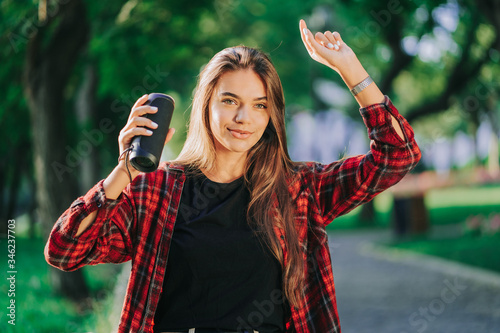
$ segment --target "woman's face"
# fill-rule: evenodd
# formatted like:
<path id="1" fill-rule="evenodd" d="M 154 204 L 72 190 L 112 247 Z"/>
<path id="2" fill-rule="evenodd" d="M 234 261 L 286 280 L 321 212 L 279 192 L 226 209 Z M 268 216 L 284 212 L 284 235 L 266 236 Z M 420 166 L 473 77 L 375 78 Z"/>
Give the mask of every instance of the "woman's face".
<path id="1" fill-rule="evenodd" d="M 213 134 L 217 153 L 233 152 L 246 154 L 260 139 L 264 132 L 268 124 L 270 116 L 267 107 L 268 103 L 264 84 L 258 75 L 251 69 L 226 72 L 219 79 L 216 85 L 209 104 L 209 113 L 210 127 Z"/>

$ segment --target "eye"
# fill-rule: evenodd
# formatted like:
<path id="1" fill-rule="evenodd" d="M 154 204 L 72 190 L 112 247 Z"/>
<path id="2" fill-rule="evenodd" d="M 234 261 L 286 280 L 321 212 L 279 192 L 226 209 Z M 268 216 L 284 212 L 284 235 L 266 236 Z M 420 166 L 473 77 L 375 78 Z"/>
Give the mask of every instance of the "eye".
<path id="1" fill-rule="evenodd" d="M 232 99 L 226 98 L 227 99 L 223 99 L 222 102 L 223 104 L 232 105 L 236 105 L 236 101 Z"/>
<path id="2" fill-rule="evenodd" d="M 267 105 L 265 104 L 257 104 L 255 107 L 259 109 L 267 109 Z"/>

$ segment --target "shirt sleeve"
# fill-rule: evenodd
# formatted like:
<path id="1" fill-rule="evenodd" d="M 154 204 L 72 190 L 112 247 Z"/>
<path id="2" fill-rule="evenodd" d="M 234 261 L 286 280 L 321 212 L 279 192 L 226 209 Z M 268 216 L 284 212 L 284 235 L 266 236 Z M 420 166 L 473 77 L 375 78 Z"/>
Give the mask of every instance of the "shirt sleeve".
<path id="1" fill-rule="evenodd" d="M 315 190 L 325 225 L 331 223 L 334 218 L 347 213 L 356 207 L 373 199 L 376 195 L 400 181 L 408 172 L 416 166 L 421 156 L 420 150 L 414 138 L 414 132 L 405 118 L 401 116 L 389 98 L 386 95 L 383 103 L 375 104 L 359 109 L 368 131 L 368 135 L 371 141 L 370 150 L 366 155 L 361 155 L 348 158 L 329 164 L 314 163 Z M 392 124 L 392 116 L 399 122 L 404 135 L 404 140 L 398 135 Z"/>
<path id="2" fill-rule="evenodd" d="M 71 205 L 59 218 L 52 229 L 45 247 L 44 254 L 47 262 L 51 265 L 65 271 L 72 271 L 86 265 L 95 265 L 101 263 L 120 263 L 131 259 L 132 245 L 131 234 L 135 218 L 133 204 L 129 192 L 125 191 L 114 201 L 106 198 L 103 186 L 104 180 L 100 180 L 86 195 L 75 200 Z M 97 215 L 95 221 L 77 237 L 75 235 L 82 220 L 97 209 Z"/>

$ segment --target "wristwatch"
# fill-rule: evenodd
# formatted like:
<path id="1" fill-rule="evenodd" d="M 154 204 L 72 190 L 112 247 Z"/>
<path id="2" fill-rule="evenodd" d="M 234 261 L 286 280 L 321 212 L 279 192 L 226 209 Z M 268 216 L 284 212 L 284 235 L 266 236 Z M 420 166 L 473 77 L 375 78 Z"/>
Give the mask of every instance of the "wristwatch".
<path id="1" fill-rule="evenodd" d="M 369 76 L 366 78 L 358 84 L 353 88 L 351 89 L 351 93 L 355 96 L 358 94 L 372 83 L 374 82 L 372 78 Z"/>

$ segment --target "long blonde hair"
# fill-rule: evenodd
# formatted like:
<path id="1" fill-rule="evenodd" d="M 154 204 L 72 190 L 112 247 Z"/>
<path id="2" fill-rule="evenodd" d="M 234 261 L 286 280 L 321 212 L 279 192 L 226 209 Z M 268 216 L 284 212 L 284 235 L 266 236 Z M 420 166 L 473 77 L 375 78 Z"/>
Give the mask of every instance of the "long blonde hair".
<path id="1" fill-rule="evenodd" d="M 223 49 L 214 56 L 200 73 L 193 101 L 187 137 L 183 148 L 175 161 L 191 168 L 212 170 L 215 160 L 215 145 L 209 122 L 209 106 L 212 95 L 219 78 L 226 72 L 247 69 L 253 70 L 261 79 L 265 85 L 270 116 L 270 120 L 262 137 L 248 152 L 244 176 L 250 192 L 250 201 L 247 213 L 250 222 L 256 226 L 262 239 L 282 265 L 283 274 L 283 287 L 284 295 L 291 304 L 297 306 L 301 303 L 303 287 L 304 263 L 298 236 L 294 223 L 292 205 L 287 182 L 293 175 L 294 162 L 290 159 L 287 148 L 285 126 L 285 108 L 283 91 L 280 79 L 269 57 L 259 50 L 242 46 Z M 282 229 L 284 235 L 287 252 L 286 266 L 281 246 L 273 228 Z M 278 210 L 273 211 L 274 202 L 278 202 Z"/>

